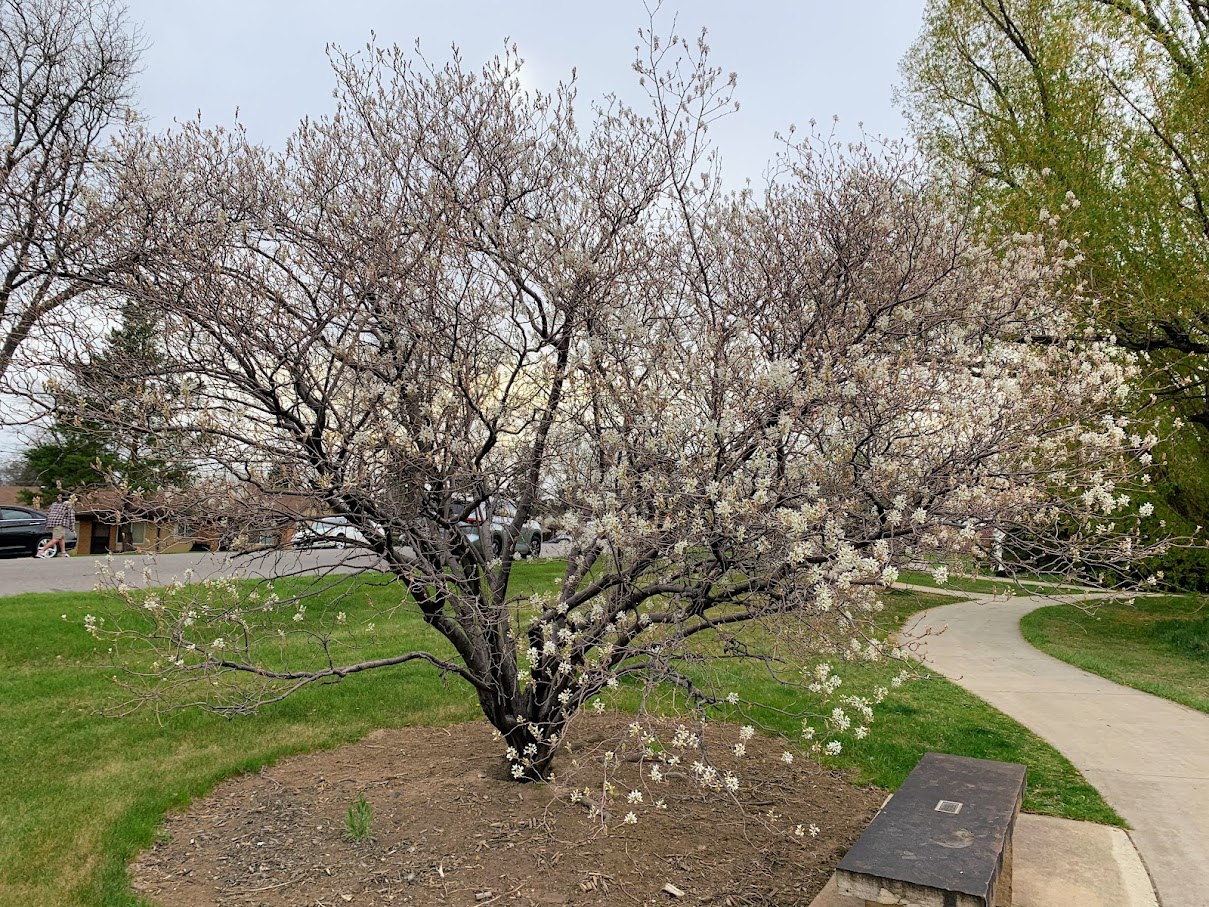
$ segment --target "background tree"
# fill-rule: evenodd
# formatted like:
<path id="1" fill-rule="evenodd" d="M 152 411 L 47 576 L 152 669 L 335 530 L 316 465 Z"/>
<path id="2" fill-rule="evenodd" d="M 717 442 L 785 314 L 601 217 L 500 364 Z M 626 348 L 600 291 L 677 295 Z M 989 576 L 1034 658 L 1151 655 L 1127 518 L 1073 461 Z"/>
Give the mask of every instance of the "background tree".
<path id="1" fill-rule="evenodd" d="M 52 338 L 75 327 L 68 305 L 104 280 L 112 269 L 128 265 L 137 252 L 113 246 L 109 232 L 114 216 L 112 200 L 98 180 L 98 162 L 107 133 L 127 117 L 140 48 L 139 38 L 127 26 L 124 8 L 117 3 L 82 0 L 2 0 L 0 7 L 0 380 L 9 372 L 19 347 L 36 336 Z"/>
<path id="2" fill-rule="evenodd" d="M 901 98 L 927 153 L 960 187 L 984 205 L 986 223 L 1001 234 L 1035 229 L 1038 219 L 1062 212 L 1053 229 L 1068 241 L 1078 241 L 1083 262 L 1072 273 L 1101 304 L 1088 314 L 1104 333 L 1145 354 L 1150 378 L 1145 386 L 1176 406 L 1168 421 L 1190 423 L 1165 450 L 1157 474 L 1157 503 L 1174 526 L 1209 525 L 1209 304 L 1209 138 L 1205 116 L 1209 99 L 1209 10 L 1198 0 L 932 0 L 927 7 L 923 31 L 904 61 L 905 90 Z M 1182 553 L 1166 567 L 1202 589 L 1209 583 L 1209 558 Z"/>
<path id="3" fill-rule="evenodd" d="M 627 676 L 671 681 L 700 706 L 728 699 L 699 669 L 708 637 L 727 658 L 761 658 L 776 675 L 796 675 L 777 653 L 785 638 L 844 657 L 876 657 L 882 648 L 867 632 L 882 590 L 907 562 L 977 556 L 981 529 L 993 525 L 1045 557 L 1047 566 L 1097 580 L 1141 553 L 1129 488 L 1154 438 L 1114 413 L 1134 369 L 1127 354 L 1079 332 L 1060 286 L 1072 254 L 1051 254 L 1037 234 L 985 246 L 970 230 L 969 212 L 947 205 L 911 158 L 813 143 L 789 147 L 767 192 L 724 196 L 705 138 L 709 123 L 731 106 L 729 84 L 707 61 L 706 43 L 649 38 L 636 67 L 653 100 L 649 116 L 607 99 L 585 123 L 574 115 L 574 90 L 526 94 L 512 53 L 472 73 L 458 59 L 439 69 L 396 48 L 335 57 L 338 107 L 330 117 L 304 122 L 280 155 L 249 143 L 242 134 L 190 126 L 157 138 L 134 135 L 122 192 L 155 216 L 162 247 L 124 291 L 162 318 L 165 388 L 158 421 L 130 423 L 201 475 L 282 476 L 360 529 L 375 566 L 401 585 L 399 608 L 416 609 L 433 632 L 433 647 L 361 660 L 341 614 L 218 582 L 138 596 L 119 580 L 136 611 L 92 630 L 152 645 L 151 696 L 197 679 L 213 708 L 246 711 L 314 682 L 419 660 L 467 683 L 503 739 L 514 778 L 544 777 L 573 715 Z M 509 592 L 516 533 L 548 490 L 560 487 L 573 543 L 557 597 L 527 597 Z M 459 525 L 478 506 L 508 498 L 517 506 L 499 558 L 470 543 Z M 253 496 L 245 505 L 250 528 L 272 518 Z M 319 659 L 292 659 L 304 639 L 320 644 Z"/>
<path id="4" fill-rule="evenodd" d="M 113 454 L 106 448 L 97 435 L 68 421 L 58 421 L 36 443 L 22 453 L 28 472 L 34 476 L 33 482 L 38 488 L 23 495 L 30 504 L 35 500 L 45 504 L 53 500 L 57 488 L 73 493 L 103 485 L 105 475 L 113 465 Z"/>
<path id="5" fill-rule="evenodd" d="M 11 486 L 22 485 L 32 485 L 38 481 L 37 473 L 32 470 L 23 455 L 19 454 L 0 464 L 0 484 Z"/>
<path id="6" fill-rule="evenodd" d="M 145 412 L 149 397 L 157 407 L 165 396 L 163 376 L 158 371 L 164 360 L 159 344 L 158 316 L 131 302 L 123 307 L 120 323 L 108 333 L 99 349 L 69 364 L 69 383 L 52 385 L 54 421 L 39 441 L 22 455 L 39 488 L 26 496 L 48 502 L 59 489 L 75 492 L 105 487 L 117 491 L 115 517 L 119 532 L 119 544 L 129 544 L 127 534 L 129 519 L 138 502 L 165 486 L 181 486 L 187 475 L 178 465 L 164 458 L 155 447 L 155 436 L 144 431 L 121 430 L 134 423 L 149 427 L 167 418 L 161 411 Z"/>

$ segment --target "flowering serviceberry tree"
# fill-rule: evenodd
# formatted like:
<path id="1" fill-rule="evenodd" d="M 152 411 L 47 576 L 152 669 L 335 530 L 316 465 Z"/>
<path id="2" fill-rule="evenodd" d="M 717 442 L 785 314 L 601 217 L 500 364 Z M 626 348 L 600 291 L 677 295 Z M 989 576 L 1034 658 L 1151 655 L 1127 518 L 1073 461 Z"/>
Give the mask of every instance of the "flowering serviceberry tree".
<path id="1" fill-rule="evenodd" d="M 293 667 L 261 640 L 304 634 L 325 643 L 303 603 L 245 596 L 234 583 L 173 589 L 142 603 L 153 622 L 122 631 L 151 641 L 164 678 L 204 680 L 216 706 L 244 711 L 314 682 L 419 659 L 467 682 L 504 742 L 515 778 L 545 777 L 571 716 L 628 675 L 677 683 L 697 704 L 735 700 L 684 666 L 709 656 L 764 658 L 786 636 L 842 659 L 880 652 L 865 630 L 904 563 L 976 554 L 989 527 L 1017 549 L 1090 578 L 1141 555 L 1127 489 L 1153 439 L 1116 414 L 1135 366 L 1110 344 L 1081 337 L 1055 290 L 1076 251 L 1050 249 L 1042 233 L 987 246 L 902 149 L 841 148 L 822 140 L 786 144 L 764 190 L 725 194 L 706 140 L 709 123 L 732 107 L 729 81 L 708 64 L 705 43 L 648 36 L 635 67 L 652 100 L 647 114 L 609 98 L 580 119 L 571 85 L 549 95 L 524 91 L 513 52 L 472 73 L 457 59 L 440 69 L 396 48 L 335 55 L 336 112 L 302 124 L 281 154 L 248 143 L 241 133 L 186 124 L 173 134 L 132 139 L 124 186 L 169 252 L 154 256 L 123 290 L 163 315 L 166 395 L 146 429 L 198 477 L 209 509 L 222 480 L 239 489 L 249 527 L 274 521 L 282 482 L 350 520 L 381 569 L 406 587 L 406 602 L 450 647 L 366 660 Z M 521 531 L 544 498 L 556 497 L 573 542 L 557 595 L 508 596 Z M 505 498 L 514 503 L 498 553 L 471 542 L 464 521 Z M 840 704 L 831 724 L 867 726 L 868 702 Z M 830 667 L 805 681 L 835 693 Z M 172 505 L 188 516 L 190 489 L 180 489 Z"/>

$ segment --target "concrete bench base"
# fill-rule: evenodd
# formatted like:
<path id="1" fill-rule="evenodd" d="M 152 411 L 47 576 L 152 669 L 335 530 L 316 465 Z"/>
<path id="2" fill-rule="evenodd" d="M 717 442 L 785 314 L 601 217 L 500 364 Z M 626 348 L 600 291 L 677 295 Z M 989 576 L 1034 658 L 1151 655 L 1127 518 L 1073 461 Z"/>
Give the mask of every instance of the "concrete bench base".
<path id="1" fill-rule="evenodd" d="M 1022 765 L 936 753 L 926 753 L 896 792 L 841 861 L 836 870 L 838 891 L 867 905 L 900 905 L 904 907 L 1012 907 L 1012 836 L 1024 794 L 1026 769 Z"/>
<path id="2" fill-rule="evenodd" d="M 1004 848 L 989 904 L 987 898 L 934 888 L 894 879 L 873 880 L 866 876 L 841 875 L 837 873 L 837 877 L 846 896 L 865 907 L 885 907 L 892 904 L 901 907 L 1013 907 L 1013 840 L 1009 837 Z"/>
<path id="3" fill-rule="evenodd" d="M 1083 907 L 1159 907 L 1145 868 L 1127 833 L 1123 829 L 1060 818 L 1020 814 L 1014 836 L 1013 907 L 1063 907 L 1068 904 Z M 809 907 L 864 907 L 864 901 L 839 894 L 834 876 Z"/>

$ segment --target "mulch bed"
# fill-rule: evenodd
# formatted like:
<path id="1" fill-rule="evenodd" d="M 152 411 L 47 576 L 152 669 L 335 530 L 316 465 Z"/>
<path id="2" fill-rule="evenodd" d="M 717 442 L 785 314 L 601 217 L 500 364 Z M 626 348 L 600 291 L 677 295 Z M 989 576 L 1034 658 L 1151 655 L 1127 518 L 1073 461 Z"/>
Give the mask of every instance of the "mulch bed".
<path id="1" fill-rule="evenodd" d="M 636 744 L 626 730 L 633 718 L 582 716 L 569 739 L 574 753 L 560 757 L 552 784 L 532 785 L 506 780 L 500 745 L 482 721 L 448 728 L 408 728 L 375 732 L 356 745 L 297 757 L 229 781 L 166 822 L 164 841 L 142 855 L 131 868 L 135 890 L 162 907 L 282 907 L 362 905 L 622 905 L 626 904 L 743 905 L 808 905 L 881 803 L 883 792 L 859 788 L 803 757 L 784 765 L 778 742 L 755 735 L 741 760 L 731 752 L 739 732 L 734 725 L 711 725 L 706 737 L 711 762 L 742 777 L 737 796 L 708 791 L 693 783 L 686 765 L 672 766 L 663 782 L 641 777 L 636 762 L 603 759 L 604 751 L 633 752 Z M 372 843 L 346 840 L 346 811 L 362 793 L 373 808 Z M 588 787 L 598 803 L 607 769 L 617 794 L 606 807 L 607 822 L 568 793 Z M 794 835 L 797 824 L 818 826 L 818 837 Z M 626 803 L 627 792 L 642 790 L 643 803 Z M 635 825 L 623 822 L 630 810 L 639 818 Z"/>

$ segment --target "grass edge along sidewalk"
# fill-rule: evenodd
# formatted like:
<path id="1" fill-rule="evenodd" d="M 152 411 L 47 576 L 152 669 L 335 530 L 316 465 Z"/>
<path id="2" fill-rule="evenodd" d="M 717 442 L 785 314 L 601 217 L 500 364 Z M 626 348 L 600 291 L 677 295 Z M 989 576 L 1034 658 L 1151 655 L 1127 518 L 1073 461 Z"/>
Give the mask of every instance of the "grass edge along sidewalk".
<path id="1" fill-rule="evenodd" d="M 418 665 L 371 672 L 322 689 L 305 690 L 251 718 L 227 720 L 194 710 L 170 714 L 159 723 L 149 712 L 122 719 L 99 717 L 96 709 L 114 695 L 108 653 L 81 629 L 85 613 L 102 614 L 114 606 L 92 593 L 43 593 L 0 599 L 4 614 L 0 627 L 0 719 L 6 731 L 0 744 L 0 770 L 7 783 L 0 787 L 0 904 L 27 907 L 131 907 L 144 903 L 128 887 L 127 863 L 152 842 L 163 816 L 211 790 L 221 779 L 257 769 L 291 754 L 335 747 L 359 739 L 377 727 L 448 724 L 480 717 L 469 691 Z M 1025 729 L 946 680 L 927 676 L 900 689 L 881 707 L 870 738 L 852 744 L 831 764 L 854 771 L 859 781 L 895 788 L 926 749 L 1026 762 L 1032 776 L 1026 809 L 1116 824 L 1124 824 L 1067 761 Z M 392 648 L 431 638 L 419 620 L 400 614 L 384 623 L 374 644 Z M 398 596 L 397 588 L 361 585 L 331 604 L 347 612 L 350 623 L 372 615 L 371 596 Z M 563 566 L 548 561 L 517 566 L 517 581 L 536 589 L 550 588 Z M 882 684 L 897 667 L 872 665 L 844 670 L 850 693 Z M 933 597 L 896 593 L 888 597 L 887 621 L 900 622 L 909 614 L 936 603 Z M 764 690 L 752 687 L 749 699 L 773 699 Z"/>
<path id="2" fill-rule="evenodd" d="M 1209 713 L 1209 598 L 1197 595 L 1139 597 L 1134 604 L 1106 603 L 1097 606 L 1060 604 L 1039 608 L 1022 617 L 1020 631 L 1029 643 L 1046 654 L 1111 681 Z"/>

